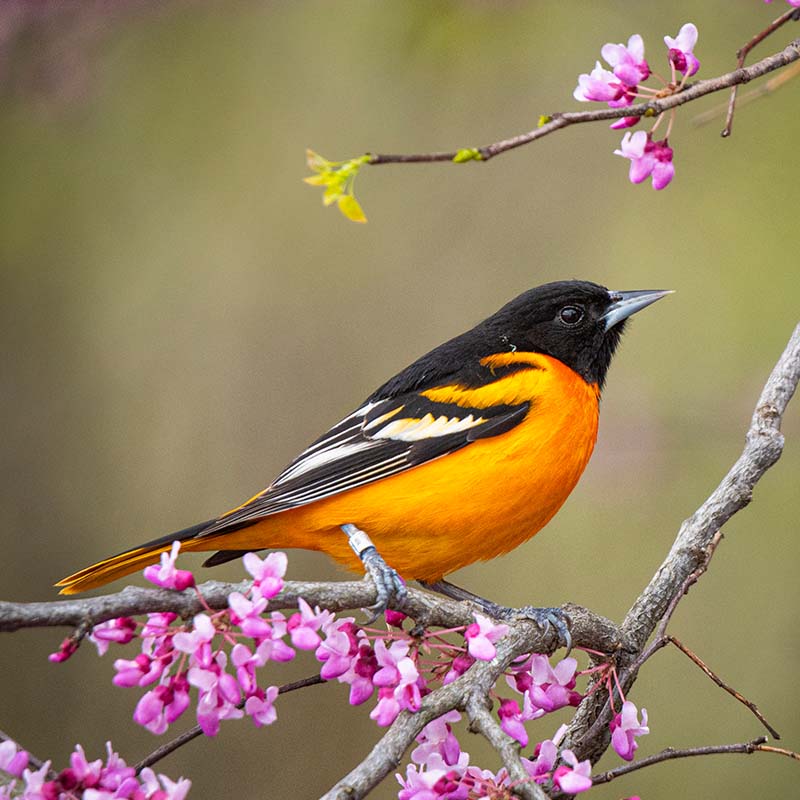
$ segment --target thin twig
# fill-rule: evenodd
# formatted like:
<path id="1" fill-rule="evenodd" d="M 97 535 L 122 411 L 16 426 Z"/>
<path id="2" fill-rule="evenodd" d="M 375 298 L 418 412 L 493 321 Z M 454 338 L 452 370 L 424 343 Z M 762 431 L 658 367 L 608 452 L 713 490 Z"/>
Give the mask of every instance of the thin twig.
<path id="1" fill-rule="evenodd" d="M 800 10 L 792 8 L 773 21 L 768 27 L 756 35 L 737 52 L 737 67 L 742 68 L 748 54 L 761 42 L 789 21 L 800 19 Z M 729 137 L 731 133 L 738 89 L 738 84 L 733 84 L 728 105 L 726 124 L 720 135 L 724 138 Z"/>
<path id="2" fill-rule="evenodd" d="M 723 745 L 719 745 L 682 749 L 668 748 L 654 755 L 614 769 L 592 776 L 593 785 L 607 783 L 617 778 L 643 768 L 672 759 L 720 754 L 749 754 L 761 751 L 765 751 L 763 743 L 767 741 L 767 737 L 760 737 L 749 742 Z M 785 755 L 798 756 L 786 750 Z"/>
<path id="3" fill-rule="evenodd" d="M 657 116 L 668 110 L 721 90 L 743 84 L 788 65 L 800 59 L 800 39 L 795 39 L 782 50 L 748 67 L 742 67 L 718 77 L 697 82 L 669 96 L 622 108 L 606 108 L 583 112 L 562 112 L 545 116 L 543 124 L 528 132 L 503 140 L 475 148 L 480 157 L 473 160 L 487 161 L 496 156 L 534 141 L 570 125 L 638 116 Z M 391 163 L 414 163 L 453 162 L 460 150 L 411 154 L 371 154 L 369 164 L 374 166 Z"/>
<path id="4" fill-rule="evenodd" d="M 708 667 L 698 656 L 675 637 L 671 635 L 666 637 L 669 641 L 689 658 L 694 663 L 716 684 L 748 708 L 764 726 L 775 740 L 780 740 L 780 735 L 770 724 L 754 703 L 746 698 L 733 688 L 727 684 Z"/>
<path id="5" fill-rule="evenodd" d="M 145 768 L 150 767 L 187 743 L 202 735 L 203 731 L 199 724 L 189 729 L 158 748 L 134 765 L 137 775 Z M 326 682 L 319 674 L 280 686 L 277 694 L 283 694 L 309 686 Z M 240 708 L 244 707 L 244 700 L 236 706 Z"/>
<path id="6" fill-rule="evenodd" d="M 737 98 L 735 103 L 738 109 L 758 99 L 772 94 L 792 80 L 800 75 L 800 61 L 792 65 L 768 80 L 758 87 Z M 718 119 L 725 116 L 729 106 L 727 102 L 718 105 L 709 110 L 692 117 L 691 122 L 695 127 L 701 127 Z"/>

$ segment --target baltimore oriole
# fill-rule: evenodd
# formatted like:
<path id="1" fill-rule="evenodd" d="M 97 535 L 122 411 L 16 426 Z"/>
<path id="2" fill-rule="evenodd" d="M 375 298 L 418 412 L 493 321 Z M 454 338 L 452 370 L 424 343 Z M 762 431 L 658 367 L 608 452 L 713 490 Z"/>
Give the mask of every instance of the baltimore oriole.
<path id="1" fill-rule="evenodd" d="M 576 484 L 591 455 L 597 435 L 600 391 L 627 318 L 669 293 L 664 291 L 614 292 L 591 282 L 568 281 L 546 284 L 523 293 L 474 328 L 435 348 L 385 383 L 361 405 L 303 451 L 265 490 L 225 514 L 104 560 L 59 581 L 62 594 L 72 594 L 107 583 L 157 560 L 177 538 L 188 551 L 220 550 L 205 565 L 221 564 L 249 551 L 273 548 L 301 548 L 323 551 L 352 569 L 364 568 L 389 586 L 378 589 L 384 604 L 396 574 L 440 587 L 453 587 L 441 579 L 458 568 L 508 552 L 537 533 L 554 516 Z M 383 572 L 371 568 L 375 549 L 385 560 Z"/>

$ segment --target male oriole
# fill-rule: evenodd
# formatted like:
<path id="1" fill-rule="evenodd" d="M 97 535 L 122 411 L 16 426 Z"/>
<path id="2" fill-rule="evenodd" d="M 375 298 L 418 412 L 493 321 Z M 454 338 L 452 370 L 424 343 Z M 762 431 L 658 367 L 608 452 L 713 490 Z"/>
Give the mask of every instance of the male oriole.
<path id="1" fill-rule="evenodd" d="M 72 594 L 101 585 L 157 560 L 176 538 L 187 551 L 221 550 L 204 563 L 218 565 L 250 551 L 271 548 L 301 548 L 323 551 L 350 568 L 366 568 L 379 584 L 379 600 L 391 592 L 397 575 L 442 587 L 443 576 L 461 567 L 508 552 L 537 533 L 564 503 L 588 462 L 596 440 L 600 393 L 626 318 L 669 293 L 662 291 L 613 292 L 591 282 L 563 281 L 530 289 L 470 330 L 435 348 L 385 383 L 361 405 L 303 451 L 266 489 L 224 515 L 150 542 L 86 568 L 58 582 L 63 594 Z M 372 568 L 376 550 L 384 557 L 383 571 Z"/>

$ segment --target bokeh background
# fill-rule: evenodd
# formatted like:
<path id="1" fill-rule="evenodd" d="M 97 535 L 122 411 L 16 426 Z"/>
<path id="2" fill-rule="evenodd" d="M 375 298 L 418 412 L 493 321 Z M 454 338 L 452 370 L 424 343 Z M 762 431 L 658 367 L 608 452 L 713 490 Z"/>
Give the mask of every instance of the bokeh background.
<path id="1" fill-rule="evenodd" d="M 701 78 L 728 71 L 737 48 L 784 8 L 754 0 L 656 3 L 448 2 L 297 2 L 4 3 L 0 12 L 0 330 L 2 334 L 2 551 L 0 583 L 4 600 L 53 600 L 52 581 L 109 553 L 221 512 L 262 488 L 296 453 L 391 374 L 437 343 L 469 327 L 525 288 L 553 279 L 584 277 L 618 289 L 673 288 L 678 293 L 635 319 L 610 373 L 596 454 L 577 490 L 548 529 L 510 556 L 456 574 L 455 581 L 508 604 L 578 602 L 619 620 L 666 553 L 680 523 L 707 496 L 738 455 L 757 394 L 800 314 L 796 219 L 800 80 L 739 111 L 732 139 L 719 139 L 722 120 L 697 129 L 692 117 L 727 100 L 720 94 L 680 110 L 672 138 L 678 176 L 663 193 L 627 183 L 627 163 L 611 154 L 621 136 L 602 125 L 575 127 L 486 164 L 366 168 L 357 183 L 370 223 L 362 227 L 321 206 L 320 191 L 302 184 L 306 146 L 337 160 L 370 151 L 411 152 L 479 145 L 532 128 L 540 114 L 577 107 L 571 96 L 578 74 L 591 68 L 602 44 L 642 33 L 654 68 L 666 71 L 662 38 L 690 19 L 700 28 Z M 753 505 L 731 522 L 710 571 L 680 607 L 671 630 L 764 710 L 789 747 L 800 748 L 800 708 L 797 700 L 800 408 L 796 400 L 785 421 L 786 455 L 758 486 Z M 281 698 L 277 725 L 256 731 L 247 721 L 225 723 L 217 740 L 197 740 L 160 764 L 165 773 L 194 779 L 193 797 L 315 797 L 353 766 L 380 735 L 363 708 L 349 709 L 344 686 L 326 686 Z M 62 632 L 41 630 L 5 635 L 0 652 L 0 727 L 60 767 L 77 741 L 97 756 L 107 738 L 132 762 L 160 743 L 130 721 L 138 693 L 111 687 L 113 654 L 100 660 L 89 645 L 64 666 L 46 662 Z M 757 721 L 678 653 L 666 650 L 652 660 L 632 695 L 649 710 L 653 732 L 638 751 L 748 740 L 762 733 Z M 756 754 L 664 764 L 595 790 L 597 797 L 789 796 L 797 789 L 797 765 L 786 759 Z M 290 578 L 335 579 L 343 574 L 322 555 L 290 553 Z M 277 683 L 315 671 L 309 658 L 275 671 Z M 479 764 L 498 767 L 475 736 L 463 741 Z M 797 32 L 787 28 L 756 53 L 777 51 Z M 561 717 L 531 727 L 534 741 L 552 735 Z M 212 576 L 238 580 L 242 570 L 232 564 Z M 390 779 L 375 797 L 396 796 Z"/>

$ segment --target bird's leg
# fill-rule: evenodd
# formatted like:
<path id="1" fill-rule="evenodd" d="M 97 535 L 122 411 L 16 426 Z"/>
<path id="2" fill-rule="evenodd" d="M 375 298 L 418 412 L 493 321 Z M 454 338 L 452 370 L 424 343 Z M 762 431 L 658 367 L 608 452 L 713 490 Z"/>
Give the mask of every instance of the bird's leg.
<path id="1" fill-rule="evenodd" d="M 374 622 L 386 609 L 392 600 L 400 607 L 404 604 L 407 594 L 407 589 L 400 575 L 386 563 L 367 534 L 351 523 L 340 526 L 348 538 L 349 545 L 364 565 L 365 570 L 372 580 L 375 586 L 377 595 L 375 604 L 364 610 L 370 613 L 366 624 Z"/>
<path id="2" fill-rule="evenodd" d="M 492 617 L 508 621 L 521 618 L 534 620 L 546 634 L 552 625 L 558 636 L 565 646 L 568 655 L 572 646 L 572 639 L 570 631 L 571 622 L 567 614 L 558 607 L 541 607 L 526 606 L 519 608 L 512 608 L 499 605 L 443 579 L 432 583 L 420 582 L 423 587 L 456 600 L 470 602 L 476 604 Z"/>

